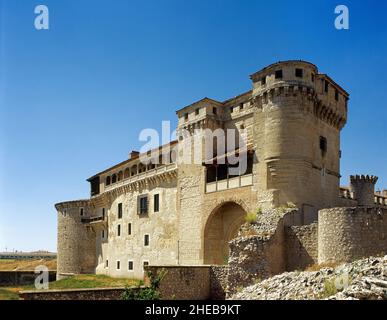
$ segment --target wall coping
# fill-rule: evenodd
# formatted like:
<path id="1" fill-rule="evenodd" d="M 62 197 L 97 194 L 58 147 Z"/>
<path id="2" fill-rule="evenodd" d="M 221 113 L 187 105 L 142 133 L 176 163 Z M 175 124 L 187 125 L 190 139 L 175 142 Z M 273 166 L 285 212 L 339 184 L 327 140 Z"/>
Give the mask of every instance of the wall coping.
<path id="1" fill-rule="evenodd" d="M 68 289 L 59 289 L 49 290 L 51 289 L 45 290 L 32 290 L 20 291 L 19 294 L 38 294 L 45 293 L 43 294 L 50 293 L 60 293 L 81 292 L 89 292 L 108 291 L 121 290 L 125 290 L 126 288 L 127 287 L 108 287 L 104 288 L 88 288 Z M 127 288 L 135 289 L 143 289 L 147 287 L 145 286 L 132 286 Z"/>

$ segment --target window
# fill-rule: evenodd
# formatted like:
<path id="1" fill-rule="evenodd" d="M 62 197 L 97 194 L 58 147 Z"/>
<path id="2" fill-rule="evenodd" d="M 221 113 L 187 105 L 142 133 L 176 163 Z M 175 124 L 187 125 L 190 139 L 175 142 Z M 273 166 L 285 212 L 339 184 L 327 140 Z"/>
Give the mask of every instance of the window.
<path id="1" fill-rule="evenodd" d="M 278 70 L 276 71 L 275 72 L 275 79 L 282 79 L 283 77 L 283 71 L 282 70 Z"/>
<path id="2" fill-rule="evenodd" d="M 184 116 L 185 121 L 189 120 L 188 119 L 188 113 L 185 113 Z"/>
<path id="3" fill-rule="evenodd" d="M 104 221 L 105 219 L 105 208 L 102 208 L 102 217 Z"/>
<path id="4" fill-rule="evenodd" d="M 147 195 L 143 196 L 140 196 L 139 198 L 139 202 L 138 213 L 141 214 L 147 214 L 148 212 L 148 199 Z"/>
<path id="5" fill-rule="evenodd" d="M 216 115 L 217 114 L 217 110 L 214 106 L 213 110 L 213 114 Z"/>
<path id="6" fill-rule="evenodd" d="M 130 223 L 128 223 L 128 235 L 131 235 L 132 233 L 132 224 Z"/>
<path id="7" fill-rule="evenodd" d="M 236 107 L 232 106 L 230 108 L 230 113 L 233 113 L 235 108 Z"/>
<path id="8" fill-rule="evenodd" d="M 315 76 L 313 72 L 311 75 L 311 81 L 314 82 L 315 80 Z"/>
<path id="9" fill-rule="evenodd" d="M 120 236 L 121 236 L 121 227 L 120 223 L 117 227 L 117 235 Z"/>
<path id="10" fill-rule="evenodd" d="M 261 80 L 261 85 L 265 85 L 266 83 L 266 77 L 262 77 Z"/>
<path id="11" fill-rule="evenodd" d="M 322 153 L 323 157 L 326 154 L 327 150 L 327 139 L 325 137 L 321 136 L 320 137 L 320 149 Z"/>
<path id="12" fill-rule="evenodd" d="M 84 208 L 80 208 L 80 216 L 83 216 L 84 214 Z"/>
<path id="13" fill-rule="evenodd" d="M 122 217 L 122 203 L 119 203 L 118 206 L 118 219 L 121 219 Z"/>
<path id="14" fill-rule="evenodd" d="M 149 234 L 145 234 L 147 235 L 144 235 L 144 246 L 149 246 L 149 237 L 150 239 Z"/>
<path id="15" fill-rule="evenodd" d="M 105 182 L 106 186 L 110 185 L 111 183 L 111 178 L 109 175 L 107 178 L 106 176 L 106 181 Z"/>
<path id="16" fill-rule="evenodd" d="M 102 230 L 101 234 L 101 238 L 104 239 L 105 237 L 105 230 Z"/>
<path id="17" fill-rule="evenodd" d="M 128 261 L 128 269 L 129 271 L 133 271 L 133 261 Z"/>
<path id="18" fill-rule="evenodd" d="M 339 99 L 339 93 L 337 89 L 335 91 L 335 100 L 338 101 Z"/>
<path id="19" fill-rule="evenodd" d="M 303 69 L 296 68 L 295 72 L 295 76 L 301 78 L 303 77 Z"/>
<path id="20" fill-rule="evenodd" d="M 107 259 L 105 262 L 105 268 L 108 268 L 109 266 L 109 262 Z"/>
<path id="21" fill-rule="evenodd" d="M 200 111 L 200 110 L 198 107 L 195 111 L 195 115 L 199 115 Z"/>
<path id="22" fill-rule="evenodd" d="M 159 212 L 159 194 L 155 194 L 154 197 L 154 212 Z"/>
<path id="23" fill-rule="evenodd" d="M 143 261 L 143 269 L 145 270 L 146 267 L 149 266 L 149 261 Z"/>
<path id="24" fill-rule="evenodd" d="M 244 106 L 244 105 L 242 102 L 239 106 L 239 110 L 243 110 Z"/>
<path id="25" fill-rule="evenodd" d="M 114 174 L 112 176 L 112 183 L 116 183 L 117 181 L 117 176 L 118 175 Z"/>
<path id="26" fill-rule="evenodd" d="M 329 83 L 326 79 L 324 83 L 325 88 L 326 89 L 324 89 L 326 93 L 328 93 L 329 87 Z"/>
<path id="27" fill-rule="evenodd" d="M 116 263 L 117 270 L 120 270 L 120 262 L 119 259 Z"/>

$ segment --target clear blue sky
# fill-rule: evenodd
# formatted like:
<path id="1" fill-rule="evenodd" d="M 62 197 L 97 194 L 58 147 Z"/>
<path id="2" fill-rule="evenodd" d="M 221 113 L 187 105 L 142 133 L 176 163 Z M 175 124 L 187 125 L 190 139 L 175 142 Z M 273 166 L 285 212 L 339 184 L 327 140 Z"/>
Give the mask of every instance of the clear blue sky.
<path id="1" fill-rule="evenodd" d="M 327 73 L 350 93 L 349 121 L 342 134 L 342 184 L 347 184 L 348 176 L 354 173 L 368 173 L 380 176 L 378 188 L 387 187 L 386 159 L 387 89 L 387 4 L 383 1 L 250 1 L 244 0 L 160 1 L 38 0 L 0 0 L 0 252 L 6 245 L 9 249 L 28 250 L 43 249 L 56 250 L 56 202 L 89 197 L 89 186 L 85 179 L 97 172 L 127 158 L 128 152 L 141 146 L 137 136 L 142 128 L 161 128 L 161 120 L 171 120 L 176 124 L 175 110 L 205 96 L 222 100 L 250 89 L 251 85 L 248 75 L 273 62 L 290 59 L 304 59 L 317 64 L 321 72 Z M 50 8 L 50 31 L 37 31 L 34 27 L 34 7 L 43 3 Z M 346 4 L 350 11 L 350 31 L 339 31 L 334 28 L 334 8 L 339 4 Z"/>

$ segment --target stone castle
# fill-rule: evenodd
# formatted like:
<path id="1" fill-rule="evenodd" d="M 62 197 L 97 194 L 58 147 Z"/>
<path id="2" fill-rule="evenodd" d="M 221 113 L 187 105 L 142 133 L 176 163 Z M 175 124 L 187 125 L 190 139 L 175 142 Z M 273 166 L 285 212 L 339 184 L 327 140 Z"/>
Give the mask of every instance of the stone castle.
<path id="1" fill-rule="evenodd" d="M 272 252 L 277 266 L 268 270 L 271 274 L 315 263 L 347 261 L 358 257 L 387 251 L 387 191 L 375 192 L 376 176 L 351 176 L 349 188 L 340 187 L 340 133 L 347 121 L 349 94 L 326 74 L 320 73 L 315 65 L 304 61 L 286 61 L 273 64 L 251 75 L 252 90 L 222 102 L 206 98 L 178 110 L 177 140 L 146 153 L 153 158 L 145 164 L 140 153 L 132 150 L 128 159 L 89 178 L 91 189 L 91 198 L 55 204 L 58 214 L 58 278 L 71 274 L 94 273 L 120 277 L 143 278 L 145 266 L 176 266 L 225 265 L 230 259 L 230 244 L 237 236 L 247 214 L 258 210 L 270 212 L 273 208 L 292 206 L 297 208 L 291 219 L 286 220 L 286 234 Z M 202 139 L 205 128 L 214 131 L 233 129 L 243 143 L 230 150 L 215 153 L 211 161 L 200 153 L 200 161 L 179 161 L 182 152 L 192 151 L 192 139 Z M 244 156 L 247 162 L 246 170 L 231 174 L 229 169 L 236 164 L 226 160 L 229 154 Z"/>

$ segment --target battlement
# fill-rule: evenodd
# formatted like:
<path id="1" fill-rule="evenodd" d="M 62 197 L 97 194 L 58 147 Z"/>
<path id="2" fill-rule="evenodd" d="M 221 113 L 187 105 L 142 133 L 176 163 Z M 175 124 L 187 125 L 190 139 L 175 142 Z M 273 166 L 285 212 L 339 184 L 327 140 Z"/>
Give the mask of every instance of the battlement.
<path id="1" fill-rule="evenodd" d="M 350 176 L 350 182 L 353 183 L 371 183 L 375 185 L 378 180 L 378 178 L 377 176 L 369 175 L 354 175 Z"/>

